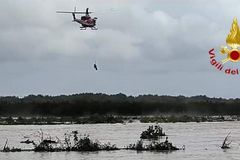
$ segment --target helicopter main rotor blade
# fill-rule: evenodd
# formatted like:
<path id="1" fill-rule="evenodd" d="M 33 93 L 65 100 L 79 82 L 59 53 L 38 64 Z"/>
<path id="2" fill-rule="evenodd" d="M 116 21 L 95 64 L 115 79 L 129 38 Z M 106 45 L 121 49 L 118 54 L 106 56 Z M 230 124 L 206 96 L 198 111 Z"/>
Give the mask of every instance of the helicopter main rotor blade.
<path id="1" fill-rule="evenodd" d="M 69 13 L 73 14 L 71 13 L 78 14 L 86 14 L 86 12 L 74 12 L 62 11 L 58 11 L 55 13 Z M 90 14 L 94 12 L 88 12 Z"/>

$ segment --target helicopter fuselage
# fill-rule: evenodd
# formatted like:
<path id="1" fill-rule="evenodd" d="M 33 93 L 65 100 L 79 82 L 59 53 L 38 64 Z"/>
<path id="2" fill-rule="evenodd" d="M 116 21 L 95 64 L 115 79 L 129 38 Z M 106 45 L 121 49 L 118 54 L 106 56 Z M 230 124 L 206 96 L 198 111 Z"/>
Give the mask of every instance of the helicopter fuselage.
<path id="1" fill-rule="evenodd" d="M 81 19 L 77 19 L 73 20 L 73 21 L 78 23 L 82 25 L 82 27 L 95 27 L 96 25 L 96 20 L 94 19 L 83 20 Z"/>

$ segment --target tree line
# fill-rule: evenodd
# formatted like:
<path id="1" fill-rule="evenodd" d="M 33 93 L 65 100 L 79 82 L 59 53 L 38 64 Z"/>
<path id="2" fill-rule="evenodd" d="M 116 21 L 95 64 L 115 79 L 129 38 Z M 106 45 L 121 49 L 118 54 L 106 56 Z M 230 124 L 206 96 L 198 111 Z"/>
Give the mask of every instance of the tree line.
<path id="1" fill-rule="evenodd" d="M 172 96 L 162 95 L 164 96 L 152 95 L 128 96 L 121 94 L 110 95 L 104 94 L 82 93 L 82 94 L 51 96 L 35 95 L 31 95 L 21 98 L 12 96 L 4 97 L 0 97 L 0 116 L 74 116 L 95 115 L 93 114 L 104 115 L 108 114 L 117 115 L 141 115 L 164 114 L 185 114 L 208 115 L 240 115 L 240 99 L 210 98 L 204 95 L 190 97 L 180 96 Z"/>

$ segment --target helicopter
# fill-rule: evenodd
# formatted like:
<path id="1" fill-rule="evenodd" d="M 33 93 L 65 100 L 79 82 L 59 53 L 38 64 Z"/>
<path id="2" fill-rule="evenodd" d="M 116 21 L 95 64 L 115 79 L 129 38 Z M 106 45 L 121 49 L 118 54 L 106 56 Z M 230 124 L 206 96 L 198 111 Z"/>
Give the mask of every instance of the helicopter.
<path id="1" fill-rule="evenodd" d="M 90 15 L 90 14 L 94 12 L 89 12 L 89 7 L 88 9 L 87 7 L 85 12 L 78 12 L 76 11 L 76 7 L 75 7 L 73 12 L 63 11 L 57 11 L 57 13 L 68 13 L 72 14 L 73 18 L 73 22 L 76 22 L 80 24 L 81 25 L 80 29 L 82 30 L 86 30 L 87 28 L 91 28 L 93 30 L 97 30 L 98 28 L 96 26 L 97 17 L 92 18 Z M 82 15 L 80 19 L 76 18 L 76 14 L 85 14 L 83 17 Z"/>

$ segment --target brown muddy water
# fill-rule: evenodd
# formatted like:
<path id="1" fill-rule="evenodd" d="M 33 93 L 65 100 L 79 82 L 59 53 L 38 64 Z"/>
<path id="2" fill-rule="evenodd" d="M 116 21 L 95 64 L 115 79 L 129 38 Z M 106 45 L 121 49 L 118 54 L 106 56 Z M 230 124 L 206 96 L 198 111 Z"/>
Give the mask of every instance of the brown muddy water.
<path id="1" fill-rule="evenodd" d="M 0 153 L 0 160 L 114 160 L 172 160 L 240 160 L 240 122 L 207 122 L 205 123 L 164 123 L 160 124 L 172 143 L 178 147 L 185 145 L 186 149 L 184 150 L 169 152 L 152 152 L 148 151 L 140 152 L 127 150 L 111 151 L 87 152 L 55 152 L 51 153 L 45 152 L 41 153 L 29 152 L 7 153 Z M 24 149 L 31 148 L 31 145 L 21 144 L 20 141 L 27 140 L 22 137 L 35 137 L 34 135 L 41 129 L 47 136 L 50 135 L 53 137 L 57 136 L 62 140 L 64 137 L 64 133 L 74 131 L 72 130 L 77 130 L 82 134 L 89 134 L 92 139 L 96 139 L 103 143 L 110 142 L 117 145 L 117 147 L 124 147 L 131 143 L 135 143 L 139 138 L 142 131 L 148 128 L 151 124 L 135 122 L 136 123 L 118 124 L 102 124 L 68 125 L 46 125 L 42 126 L 34 125 L 0 126 L 0 149 L 2 149 L 7 138 L 9 147 L 18 147 Z M 222 150 L 220 146 L 223 140 L 228 133 L 231 132 L 230 140 L 232 140 L 231 149 L 226 150 Z"/>

